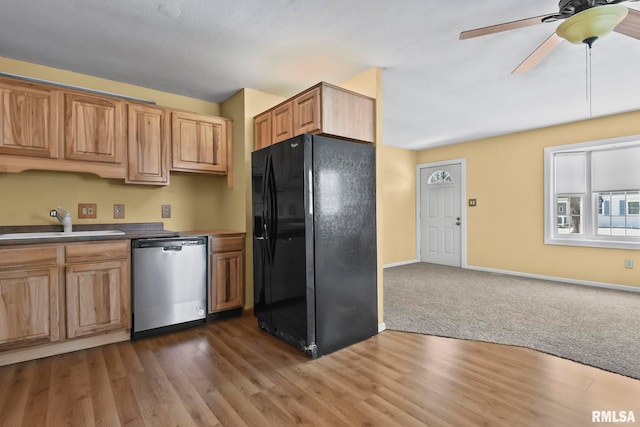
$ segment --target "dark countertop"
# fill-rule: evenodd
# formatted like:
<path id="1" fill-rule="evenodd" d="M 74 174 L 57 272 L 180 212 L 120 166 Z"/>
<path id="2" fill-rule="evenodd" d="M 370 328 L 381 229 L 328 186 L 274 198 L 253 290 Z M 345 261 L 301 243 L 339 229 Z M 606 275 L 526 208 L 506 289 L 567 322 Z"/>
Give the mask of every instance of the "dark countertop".
<path id="1" fill-rule="evenodd" d="M 82 236 L 59 238 L 55 237 L 49 238 L 27 239 L 14 239 L 0 240 L 0 246 L 31 244 L 71 242 L 91 241 L 116 240 L 146 238 L 165 237 L 178 237 L 180 233 L 173 231 L 165 230 L 162 222 L 155 223 L 125 223 L 103 224 L 73 224 L 73 231 L 110 230 L 119 230 L 124 232 L 124 235 L 90 236 Z M 25 232 L 63 232 L 62 225 L 51 224 L 53 225 L 4 226 L 0 226 L 0 234 L 18 233 Z"/>
<path id="2" fill-rule="evenodd" d="M 245 232 L 236 231 L 219 229 L 215 229 L 211 230 L 201 230 L 183 231 L 178 234 L 181 236 L 211 236 L 218 237 L 240 235 L 244 235 Z"/>

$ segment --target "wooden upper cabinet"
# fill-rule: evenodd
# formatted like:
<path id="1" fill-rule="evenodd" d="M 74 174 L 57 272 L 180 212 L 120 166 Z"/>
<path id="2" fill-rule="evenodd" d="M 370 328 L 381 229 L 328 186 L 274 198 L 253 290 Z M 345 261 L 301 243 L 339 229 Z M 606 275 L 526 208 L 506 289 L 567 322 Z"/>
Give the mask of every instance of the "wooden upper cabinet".
<path id="1" fill-rule="evenodd" d="M 292 102 L 288 102 L 276 108 L 272 111 L 272 116 L 271 120 L 272 124 L 272 143 L 276 143 L 285 140 L 294 136 Z"/>
<path id="2" fill-rule="evenodd" d="M 293 125 L 295 134 L 312 133 L 319 131 L 321 128 L 321 95 L 320 88 L 315 88 L 293 99 Z"/>
<path id="3" fill-rule="evenodd" d="M 4 154 L 53 158 L 58 156 L 58 133 L 57 105 L 58 91 L 45 86 L 29 83 L 10 80 L 0 79 L 0 154 Z"/>
<path id="4" fill-rule="evenodd" d="M 256 150 L 271 145 L 271 113 L 270 111 L 255 117 L 254 124 L 254 130 L 255 148 Z"/>
<path id="5" fill-rule="evenodd" d="M 324 83 L 320 85 L 321 95 L 321 133 L 329 135 L 333 135 L 362 142 L 373 143 L 375 140 L 375 99 L 335 86 Z"/>
<path id="6" fill-rule="evenodd" d="M 0 172 L 18 173 L 28 170 L 44 170 L 89 173 L 105 178 L 122 179 L 129 184 L 168 185 L 170 170 L 217 175 L 226 175 L 229 188 L 233 187 L 232 142 L 232 120 L 225 118 L 179 111 L 166 107 L 144 104 L 105 94 L 0 76 Z M 265 127 L 267 141 L 271 140 L 271 123 Z M 289 128 L 293 122 L 290 113 L 286 123 Z"/>
<path id="7" fill-rule="evenodd" d="M 123 164 L 123 158 L 125 135 L 125 101 L 118 99 L 78 93 L 65 93 L 64 106 L 65 115 L 64 124 L 65 146 L 65 159 L 118 164 Z"/>
<path id="8" fill-rule="evenodd" d="M 128 151 L 126 183 L 131 183 L 165 185 L 169 185 L 169 162 L 170 128 L 169 114 L 166 109 L 135 104 L 130 104 L 128 108 L 128 134 L 127 147 Z"/>
<path id="9" fill-rule="evenodd" d="M 183 112 L 172 112 L 172 164 L 171 169 L 176 171 L 227 174 L 230 162 L 228 157 L 231 153 L 230 134 L 230 121 L 224 118 L 201 115 Z"/>
<path id="10" fill-rule="evenodd" d="M 258 149 L 294 136 L 306 133 L 327 135 L 361 142 L 370 143 L 375 142 L 375 99 L 336 86 L 321 82 L 271 109 L 264 112 L 254 117 L 254 148 Z M 271 140 L 267 141 L 265 135 L 269 125 L 271 129 Z"/>

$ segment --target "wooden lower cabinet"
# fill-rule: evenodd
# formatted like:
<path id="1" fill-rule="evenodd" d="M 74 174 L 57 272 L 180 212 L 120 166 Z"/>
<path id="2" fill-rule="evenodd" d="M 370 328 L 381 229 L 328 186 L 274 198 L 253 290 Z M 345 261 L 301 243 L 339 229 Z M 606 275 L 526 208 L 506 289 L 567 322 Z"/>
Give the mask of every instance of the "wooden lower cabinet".
<path id="1" fill-rule="evenodd" d="M 59 316 L 58 306 L 59 296 L 58 271 L 56 267 L 44 267 L 25 270 L 0 271 L 0 350 L 4 350 L 59 341 Z"/>
<path id="2" fill-rule="evenodd" d="M 0 366 L 66 352 L 130 339 L 131 309 L 130 282 L 130 240 L 111 240 L 102 242 L 35 244 L 0 248 Z"/>
<path id="3" fill-rule="evenodd" d="M 66 272 L 66 304 L 67 338 L 74 338 L 108 331 L 116 329 L 125 329 L 130 327 L 129 286 L 128 274 L 129 275 L 128 261 L 112 261 L 110 262 L 83 264 L 68 266 Z"/>
<path id="4" fill-rule="evenodd" d="M 243 306 L 243 260 L 244 254 L 241 252 L 232 252 L 212 254 L 211 261 L 212 268 L 211 277 L 211 294 L 209 312 L 215 312 Z"/>
<path id="5" fill-rule="evenodd" d="M 210 246 L 211 250 L 210 261 L 209 302 L 209 313 L 214 313 L 231 309 L 243 307 L 244 299 L 244 235 L 242 235 L 220 237 L 218 236 L 210 236 Z"/>

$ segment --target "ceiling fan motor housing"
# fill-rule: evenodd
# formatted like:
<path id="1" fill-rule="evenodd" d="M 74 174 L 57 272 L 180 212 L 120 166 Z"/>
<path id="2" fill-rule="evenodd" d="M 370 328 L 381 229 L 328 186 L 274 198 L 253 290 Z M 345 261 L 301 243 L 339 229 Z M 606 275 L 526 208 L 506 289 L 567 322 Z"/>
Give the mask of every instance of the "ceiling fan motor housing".
<path id="1" fill-rule="evenodd" d="M 582 11 L 592 8 L 592 7 L 606 5 L 619 2 L 615 0 L 559 0 L 559 14 L 550 15 L 543 19 L 543 22 L 550 22 L 568 18 Z"/>

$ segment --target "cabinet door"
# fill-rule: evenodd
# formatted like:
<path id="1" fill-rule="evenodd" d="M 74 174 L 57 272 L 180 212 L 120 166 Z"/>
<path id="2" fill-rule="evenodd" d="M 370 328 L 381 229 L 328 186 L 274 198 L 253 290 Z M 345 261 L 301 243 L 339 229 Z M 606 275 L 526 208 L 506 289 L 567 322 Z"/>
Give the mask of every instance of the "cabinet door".
<path id="1" fill-rule="evenodd" d="M 71 93 L 65 93 L 65 155 L 66 159 L 119 164 L 123 162 L 125 120 L 124 111 L 124 101 L 116 99 L 99 97 L 90 95 Z"/>
<path id="2" fill-rule="evenodd" d="M 170 124 L 167 111 L 163 109 L 134 104 L 130 104 L 128 111 L 128 146 L 127 172 L 126 183 L 154 184 L 167 185 L 169 181 L 169 158 Z"/>
<path id="3" fill-rule="evenodd" d="M 228 135 L 226 119 L 179 112 L 174 112 L 172 116 L 172 170 L 182 171 L 219 173 L 223 174 L 227 172 L 227 153 L 230 135 Z"/>
<path id="4" fill-rule="evenodd" d="M 270 111 L 255 117 L 254 122 L 254 146 L 255 150 L 257 150 L 271 145 L 271 111 Z"/>
<path id="5" fill-rule="evenodd" d="M 24 83 L 0 81 L 0 154 L 6 154 L 54 158 L 58 157 L 57 118 L 57 91 L 38 85 Z"/>
<path id="6" fill-rule="evenodd" d="M 293 117 L 294 135 L 299 135 L 303 133 L 313 133 L 318 131 L 322 128 L 321 123 L 321 95 L 320 88 L 316 88 L 293 99 Z"/>
<path id="7" fill-rule="evenodd" d="M 8 349 L 56 341 L 59 339 L 58 281 L 57 268 L 43 268 L 39 269 L 0 271 L 0 350 Z"/>
<path id="8" fill-rule="evenodd" d="M 272 143 L 276 143 L 285 140 L 294 136 L 293 129 L 293 124 L 292 103 L 288 102 L 272 110 Z"/>
<path id="9" fill-rule="evenodd" d="M 234 252 L 213 253 L 211 257 L 211 276 L 209 313 L 243 306 L 243 292 L 244 288 L 243 271 L 243 251 Z"/>
<path id="10" fill-rule="evenodd" d="M 67 338 L 72 338 L 109 331 L 116 329 L 126 329 L 130 327 L 130 293 L 128 264 L 125 260 L 99 263 L 82 264 L 67 266 L 66 281 Z"/>

